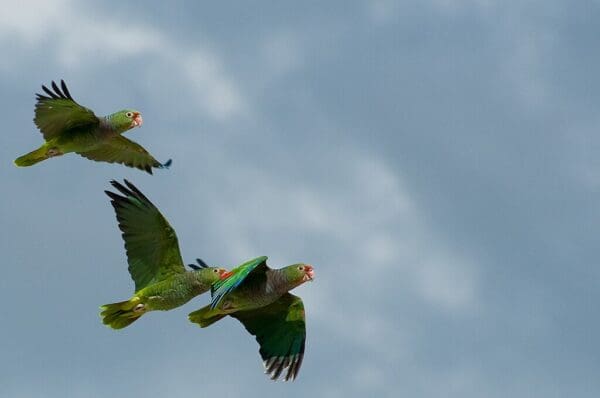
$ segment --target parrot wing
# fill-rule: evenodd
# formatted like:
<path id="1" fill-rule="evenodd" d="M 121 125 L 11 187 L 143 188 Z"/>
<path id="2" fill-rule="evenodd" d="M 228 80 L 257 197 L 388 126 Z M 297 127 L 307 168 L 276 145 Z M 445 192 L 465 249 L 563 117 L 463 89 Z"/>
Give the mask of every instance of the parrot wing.
<path id="1" fill-rule="evenodd" d="M 246 262 L 232 270 L 229 276 L 214 283 L 211 287 L 211 293 L 212 297 L 211 308 L 214 309 L 227 294 L 236 288 L 251 274 L 263 274 L 269 268 L 266 263 L 268 257 L 264 256 L 261 256 Z"/>
<path id="2" fill-rule="evenodd" d="M 299 372 L 303 359 L 305 349 L 306 331 L 304 307 L 301 298 L 286 292 L 281 298 L 267 306 L 257 309 L 246 311 L 239 311 L 229 315 L 241 322 L 250 334 L 254 335 L 260 347 L 259 352 L 264 362 L 266 374 L 270 376 L 272 380 L 277 380 L 283 371 L 288 368 L 284 381 L 294 380 Z"/>
<path id="3" fill-rule="evenodd" d="M 36 94 L 37 102 L 35 106 L 35 113 L 34 122 L 43 134 L 45 140 L 49 140 L 65 132 L 75 128 L 82 128 L 87 127 L 92 128 L 99 125 L 99 120 L 95 114 L 89 109 L 80 105 L 74 101 L 70 94 L 64 81 L 61 80 L 61 88 L 53 81 L 51 86 L 53 91 L 44 86 L 41 87 L 47 95 Z"/>
<path id="4" fill-rule="evenodd" d="M 159 162 L 140 145 L 120 135 L 118 135 L 106 140 L 99 146 L 90 151 L 78 152 L 78 154 L 89 159 L 97 161 L 103 161 L 111 163 L 118 163 L 123 164 L 129 167 L 134 167 L 145 171 L 152 175 L 152 167 L 159 168 L 168 168 L 172 162 L 170 160 L 163 164 Z"/>
<path id="5" fill-rule="evenodd" d="M 186 272 L 180 252 L 176 233 L 156 207 L 151 203 L 149 199 L 132 184 L 125 179 L 126 187 L 114 180 L 110 182 L 123 196 L 110 191 L 104 191 L 111 199 L 125 244 L 128 260 L 130 274 L 135 283 L 136 292 L 148 285 L 165 279 L 172 275 Z"/>

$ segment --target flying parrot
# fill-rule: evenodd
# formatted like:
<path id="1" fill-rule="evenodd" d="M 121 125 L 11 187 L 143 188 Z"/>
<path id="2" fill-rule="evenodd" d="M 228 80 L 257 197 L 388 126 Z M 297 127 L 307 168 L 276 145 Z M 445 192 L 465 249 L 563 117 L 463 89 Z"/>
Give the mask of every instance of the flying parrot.
<path id="1" fill-rule="evenodd" d="M 260 348 L 259 352 L 265 367 L 265 372 L 273 380 L 277 380 L 285 369 L 287 369 L 284 381 L 294 380 L 299 372 L 304 356 L 306 333 L 304 307 L 301 298 L 289 293 L 289 291 L 307 281 L 312 281 L 314 277 L 313 266 L 305 264 L 295 264 L 276 270 L 269 268 L 266 263 L 267 257 L 263 256 L 244 263 L 226 274 L 211 286 L 212 300 L 211 304 L 189 314 L 190 321 L 198 324 L 203 328 L 208 326 L 228 315 L 240 321 L 251 335 L 255 336 Z"/>
<path id="2" fill-rule="evenodd" d="M 129 300 L 101 306 L 101 315 L 104 324 L 114 329 L 121 329 L 131 324 L 147 312 L 155 310 L 169 310 L 181 306 L 196 296 L 209 290 L 211 285 L 227 274 L 224 268 L 209 267 L 202 261 L 198 259 L 198 265 L 189 265 L 193 270 L 187 271 L 184 267 L 178 244 L 176 233 L 152 202 L 132 184 L 125 179 L 126 187 L 114 180 L 110 182 L 123 196 L 110 191 L 104 191 L 111 199 L 125 245 L 131 277 L 135 283 L 135 293 Z"/>
<path id="3" fill-rule="evenodd" d="M 63 80 L 60 87 L 53 81 L 51 85 L 52 90 L 42 84 L 42 88 L 46 95 L 37 94 L 34 122 L 41 132 L 46 142 L 39 148 L 14 160 L 15 165 L 22 167 L 30 166 L 49 158 L 73 152 L 92 160 L 113 163 L 119 163 L 140 169 L 152 174 L 152 168 L 166 168 L 170 166 L 171 160 L 163 164 L 159 162 L 140 145 L 121 135 L 132 128 L 141 126 L 143 121 L 140 112 L 132 109 L 125 109 L 104 117 L 97 117 L 93 111 L 78 104 L 72 97 Z"/>

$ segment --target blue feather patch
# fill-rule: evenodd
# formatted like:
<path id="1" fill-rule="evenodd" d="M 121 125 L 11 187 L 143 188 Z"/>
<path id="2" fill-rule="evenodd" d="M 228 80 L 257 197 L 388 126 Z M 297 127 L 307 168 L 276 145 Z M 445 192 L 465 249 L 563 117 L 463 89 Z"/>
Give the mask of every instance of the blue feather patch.
<path id="1" fill-rule="evenodd" d="M 239 286 L 252 271 L 256 269 L 259 265 L 264 264 L 266 265 L 267 256 L 261 256 L 246 262 L 231 271 L 232 275 L 225 279 L 217 281 L 212 285 L 211 290 L 212 301 L 210 305 L 211 309 L 215 309 L 225 296 Z"/>

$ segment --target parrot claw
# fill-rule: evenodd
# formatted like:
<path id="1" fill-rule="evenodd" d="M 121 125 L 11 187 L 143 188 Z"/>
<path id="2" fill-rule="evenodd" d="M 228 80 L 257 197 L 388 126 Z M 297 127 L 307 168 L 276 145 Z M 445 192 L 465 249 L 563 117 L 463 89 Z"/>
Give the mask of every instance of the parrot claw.
<path id="1" fill-rule="evenodd" d="M 49 157 L 54 157 L 63 155 L 63 154 L 59 149 L 55 148 L 50 148 L 49 150 L 48 148 L 47 155 Z"/>
<path id="2" fill-rule="evenodd" d="M 145 310 L 145 305 L 141 303 L 139 303 L 133 308 L 133 312 L 136 313 L 144 312 Z"/>

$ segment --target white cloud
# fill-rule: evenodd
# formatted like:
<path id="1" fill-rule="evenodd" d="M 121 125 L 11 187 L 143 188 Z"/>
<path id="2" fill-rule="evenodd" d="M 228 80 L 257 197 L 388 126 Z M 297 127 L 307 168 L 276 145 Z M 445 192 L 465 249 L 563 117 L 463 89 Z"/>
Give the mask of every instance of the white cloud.
<path id="1" fill-rule="evenodd" d="M 14 2 L 4 2 L 2 5 L 3 11 L 0 15 L 0 37 L 6 38 L 15 36 L 29 45 L 31 45 L 47 37 L 48 29 L 53 29 L 55 24 L 59 23 L 63 17 L 64 10 L 68 7 L 70 0 L 23 0 L 18 3 Z"/>
<path id="2" fill-rule="evenodd" d="M 75 21 L 69 24 L 68 29 L 58 28 L 56 33 L 58 37 L 58 61 L 68 67 L 78 67 L 91 63 L 112 63 L 124 58 L 133 57 L 144 55 L 161 56 L 161 52 L 170 47 L 170 42 L 161 33 L 141 24 L 137 25 L 119 23 L 115 21 L 96 22 L 92 19 L 87 19 L 84 14 L 75 13 L 69 18 Z"/>
<path id="3" fill-rule="evenodd" d="M 467 309 L 473 309 L 476 299 L 476 284 L 477 276 L 475 267 L 467 260 L 452 252 L 446 253 L 442 248 L 437 248 L 433 255 L 428 257 L 426 260 L 419 264 L 416 275 L 419 289 L 424 298 L 435 305 L 438 305 L 444 309 L 456 310 Z"/>
<path id="4" fill-rule="evenodd" d="M 182 79 L 181 90 L 189 93 L 197 102 L 199 109 L 219 121 L 245 113 L 247 104 L 239 88 L 225 70 L 219 57 L 215 52 L 199 45 L 189 46 L 183 45 L 163 32 L 149 25 L 134 19 L 120 19 L 114 15 L 97 15 L 83 8 L 81 4 L 68 0 L 42 1 L 31 0 L 6 8 L 0 16 L 0 36 L 6 39 L 15 38 L 35 54 L 39 46 L 50 47 L 55 57 L 52 61 L 69 69 L 81 69 L 88 66 L 107 65 L 142 56 L 148 65 L 157 64 L 162 71 L 161 79 Z"/>
<path id="5" fill-rule="evenodd" d="M 213 205 L 215 218 L 213 233 L 221 235 L 217 240 L 227 240 L 232 250 L 227 254 L 238 261 L 258 252 L 264 236 L 272 237 L 270 255 L 272 266 L 280 266 L 298 261 L 312 262 L 316 266 L 318 290 L 309 285 L 308 301 L 315 302 L 314 316 L 325 321 L 329 319 L 334 329 L 344 324 L 343 320 L 364 317 L 366 307 L 341 308 L 332 316 L 330 308 L 334 308 L 340 288 L 328 282 L 328 278 L 336 278 L 336 285 L 349 289 L 360 286 L 366 290 L 375 290 L 383 293 L 405 288 L 426 305 L 449 312 L 476 310 L 478 275 L 475 261 L 468 255 L 446 243 L 443 236 L 437 236 L 433 229 L 422 216 L 425 211 L 414 201 L 398 175 L 379 159 L 355 153 L 345 161 L 337 163 L 330 172 L 338 178 L 328 186 L 318 183 L 286 179 L 279 173 L 273 175 L 261 173 L 250 165 L 240 165 L 240 170 L 223 172 L 236 178 L 226 183 L 245 195 L 223 195 L 223 200 Z M 301 238 L 320 235 L 328 242 L 305 254 L 307 258 L 290 258 L 289 254 Z M 370 318 L 364 325 L 385 324 L 383 308 L 369 308 Z M 368 341 L 365 336 L 373 335 L 374 331 L 358 328 L 358 341 Z M 315 257 L 337 262 L 333 264 L 315 264 Z M 390 326 L 382 326 L 379 330 L 383 333 Z M 368 272 L 347 272 L 362 269 Z"/>
<path id="6" fill-rule="evenodd" d="M 174 52 L 170 58 L 180 60 L 182 70 L 192 86 L 198 100 L 213 116 L 219 120 L 225 120 L 226 118 L 240 113 L 246 106 L 237 86 L 233 82 L 224 72 L 220 62 L 216 56 L 206 51 L 196 51 L 188 55 L 186 50 L 181 49 L 177 52 Z"/>

